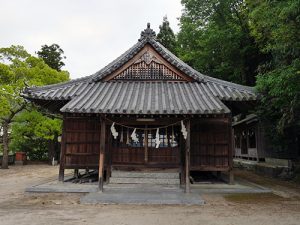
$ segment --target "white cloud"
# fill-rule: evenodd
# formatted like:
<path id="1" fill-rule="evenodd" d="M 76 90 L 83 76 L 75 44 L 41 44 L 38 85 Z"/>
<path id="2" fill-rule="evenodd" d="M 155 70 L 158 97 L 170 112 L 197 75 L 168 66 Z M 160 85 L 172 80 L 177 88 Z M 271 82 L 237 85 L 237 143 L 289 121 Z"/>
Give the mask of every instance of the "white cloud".
<path id="1" fill-rule="evenodd" d="M 178 32 L 178 22 L 177 18 L 181 16 L 181 7 L 180 0 L 109 0 L 85 0 L 16 0 L 10 1 L 0 0 L 0 47 L 8 46 L 17 44 L 22 45 L 32 54 L 40 49 L 41 45 L 55 43 L 59 44 L 67 56 L 65 69 L 69 71 L 72 78 L 76 78 L 89 75 L 99 70 L 117 57 L 133 45 L 139 37 L 140 33 L 146 26 L 147 22 L 151 22 L 151 27 L 157 32 L 164 16 L 167 15 L 174 32 Z"/>

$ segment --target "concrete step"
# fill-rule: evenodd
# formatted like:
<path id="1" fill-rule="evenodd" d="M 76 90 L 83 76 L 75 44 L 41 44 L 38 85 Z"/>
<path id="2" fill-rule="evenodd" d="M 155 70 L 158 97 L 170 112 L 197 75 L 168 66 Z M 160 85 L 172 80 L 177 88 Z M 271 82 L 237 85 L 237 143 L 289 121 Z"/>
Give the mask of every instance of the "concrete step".
<path id="1" fill-rule="evenodd" d="M 180 184 L 180 182 L 179 178 L 150 178 L 146 177 L 142 178 L 143 177 L 111 177 L 109 182 L 111 183 L 109 184 L 151 184 L 170 185 L 175 185 Z"/>
<path id="2" fill-rule="evenodd" d="M 121 171 L 113 170 L 111 176 L 111 178 L 152 178 L 171 179 L 179 179 L 179 173 L 177 172 L 133 172 Z"/>

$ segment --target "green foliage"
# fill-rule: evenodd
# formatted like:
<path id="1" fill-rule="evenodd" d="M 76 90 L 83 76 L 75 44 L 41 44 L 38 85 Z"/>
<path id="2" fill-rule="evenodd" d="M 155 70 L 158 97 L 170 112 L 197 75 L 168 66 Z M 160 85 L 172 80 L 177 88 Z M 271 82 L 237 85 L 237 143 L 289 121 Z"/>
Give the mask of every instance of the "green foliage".
<path id="1" fill-rule="evenodd" d="M 0 51 L 0 60 L 4 60 L 11 61 L 11 62 L 19 60 L 21 61 L 30 56 L 24 48 L 25 47 L 21 46 L 17 45 L 18 46 L 13 45 L 7 48 L 1 48 Z"/>
<path id="2" fill-rule="evenodd" d="M 300 24 L 300 1 L 298 0 L 275 1 L 259 0 L 248 0 L 248 5 L 250 10 L 251 30 L 252 35 L 254 36 L 262 51 L 271 54 L 273 63 L 280 64 L 291 64 L 294 59 L 300 57 L 300 32 L 299 28 Z"/>
<path id="3" fill-rule="evenodd" d="M 280 134 L 280 135 L 284 134 L 284 130 L 287 128 L 300 125 L 300 95 L 300 60 L 295 60 L 291 65 L 285 66 L 280 67 L 273 70 L 264 74 L 261 74 L 258 76 L 256 88 L 261 94 L 261 99 L 259 109 L 260 116 L 268 123 L 273 124 L 272 135 L 276 133 Z"/>
<path id="4" fill-rule="evenodd" d="M 249 26 L 249 22 L 247 8 L 243 0 L 182 0 L 184 10 L 180 22 L 180 31 L 178 35 L 178 39 L 179 47 L 178 51 L 181 58 L 193 67 L 198 70 L 209 75 L 226 80 L 249 85 L 254 85 L 256 72 L 258 66 L 263 56 L 260 52 L 253 38 L 250 33 Z"/>
<path id="5" fill-rule="evenodd" d="M 300 0 L 274 1 L 257 1 L 249 1 L 250 11 L 249 16 L 251 20 L 251 31 L 262 51 L 272 56 L 266 63 L 261 65 L 256 87 L 261 94 L 261 100 L 258 113 L 270 128 L 269 131 L 270 136 L 279 142 L 283 139 L 288 139 L 292 142 L 299 136 L 300 118 L 300 39 Z"/>
<path id="6" fill-rule="evenodd" d="M 48 140 L 52 140 L 57 138 L 61 133 L 61 120 L 57 119 L 53 119 L 43 115 L 39 112 L 33 107 L 28 111 L 24 111 L 17 115 L 14 122 L 12 126 L 12 140 L 10 146 L 11 151 L 15 152 L 20 150 L 28 153 L 28 155 L 32 160 L 39 159 L 45 159 L 47 150 Z"/>
<path id="7" fill-rule="evenodd" d="M 64 52 L 60 47 L 60 46 L 56 44 L 53 44 L 49 46 L 48 45 L 44 45 L 42 46 L 40 51 L 37 52 L 38 56 L 42 59 L 43 59 L 46 64 L 53 69 L 58 70 L 56 71 L 61 71 L 61 67 L 65 65 L 63 61 L 61 61 L 67 57 L 63 56 Z"/>
<path id="8" fill-rule="evenodd" d="M 14 150 L 22 150 L 26 149 L 34 151 L 37 149 L 45 151 L 46 150 L 44 142 L 49 139 L 52 139 L 59 134 L 60 126 L 60 122 L 57 120 L 53 120 L 43 116 L 28 104 L 21 95 L 23 89 L 28 85 L 34 85 L 36 86 L 52 84 L 69 80 L 69 74 L 65 71 L 60 72 L 51 68 L 41 59 L 34 57 L 27 53 L 25 49 L 21 46 L 12 46 L 8 48 L 0 48 L 0 120 L 1 126 L 14 124 L 8 129 L 11 129 L 11 145 L 14 146 Z M 9 145 L 8 143 L 3 143 L 3 148 L 7 153 L 8 149 L 4 147 Z M 24 111 L 25 107 L 28 112 Z"/>
<path id="9" fill-rule="evenodd" d="M 0 105 L 0 121 L 2 121 L 9 118 L 11 114 L 11 111 L 15 111 L 25 103 L 24 99 L 20 96 L 22 91 L 25 86 L 25 82 L 29 85 L 35 85 L 37 86 L 56 83 L 68 80 L 70 75 L 65 71 L 59 72 L 50 68 L 48 65 L 43 62 L 43 60 L 29 55 L 22 46 L 13 46 L 10 48 L 0 48 L 0 58 L 3 63 L 0 63 L 0 96 L 1 100 Z"/>
<path id="10" fill-rule="evenodd" d="M 157 35 L 157 40 L 165 47 L 173 53 L 175 53 L 176 55 L 177 44 L 175 35 L 173 31 L 170 26 L 170 25 L 166 15 L 163 19 L 163 21 L 162 25 L 159 26 L 160 31 L 159 32 Z"/>

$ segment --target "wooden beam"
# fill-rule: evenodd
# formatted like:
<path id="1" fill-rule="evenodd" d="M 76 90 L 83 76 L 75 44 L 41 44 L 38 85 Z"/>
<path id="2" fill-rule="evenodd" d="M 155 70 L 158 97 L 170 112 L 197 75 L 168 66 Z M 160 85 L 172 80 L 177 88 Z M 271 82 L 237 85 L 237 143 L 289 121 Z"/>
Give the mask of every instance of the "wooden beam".
<path id="1" fill-rule="evenodd" d="M 66 139 L 65 141 L 66 133 L 66 119 L 64 115 L 63 118 L 62 131 L 61 146 L 60 159 L 59 176 L 59 181 L 63 182 L 64 180 L 65 161 L 66 155 L 65 157 L 66 147 Z"/>
<path id="2" fill-rule="evenodd" d="M 105 135 L 106 129 L 106 124 L 104 119 L 102 118 L 101 117 L 100 127 L 101 125 L 100 140 L 100 146 L 99 163 L 99 172 L 98 183 L 99 189 L 102 193 L 103 191 L 104 173 L 104 169 L 105 151 L 105 139 L 106 133 Z"/>
<path id="3" fill-rule="evenodd" d="M 190 120 L 187 120 L 186 126 L 187 134 L 185 149 L 185 176 L 186 180 L 185 185 L 185 191 L 186 193 L 190 193 L 190 135 L 191 137 L 190 133 L 191 129 L 190 128 Z"/>

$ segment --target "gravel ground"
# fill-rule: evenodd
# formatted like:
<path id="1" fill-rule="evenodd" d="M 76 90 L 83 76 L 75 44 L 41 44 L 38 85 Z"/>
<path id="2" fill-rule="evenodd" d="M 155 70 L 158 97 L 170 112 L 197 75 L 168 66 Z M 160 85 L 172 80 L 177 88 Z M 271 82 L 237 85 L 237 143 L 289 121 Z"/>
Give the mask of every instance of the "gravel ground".
<path id="1" fill-rule="evenodd" d="M 266 178 L 256 175 L 246 171 L 235 171 L 238 176 L 264 186 L 272 189 L 274 193 L 262 194 L 236 194 L 228 195 L 208 194 L 202 195 L 206 202 L 204 206 L 165 206 L 159 205 L 155 206 L 137 205 L 83 205 L 79 204 L 79 200 L 82 194 L 33 194 L 23 193 L 26 187 L 52 179 L 58 175 L 58 167 L 54 167 L 46 165 L 27 165 L 25 166 L 12 166 L 7 170 L 0 170 L 0 225 L 31 224 L 31 225 L 54 224 L 95 224 L 116 225 L 120 224 L 124 225 L 128 224 L 139 225 L 158 225 L 162 224 L 171 225 L 203 224 L 207 225 L 211 224 L 220 225 L 252 225 L 256 224 L 271 225 L 299 225 L 300 217 L 300 187 L 292 183 Z"/>

